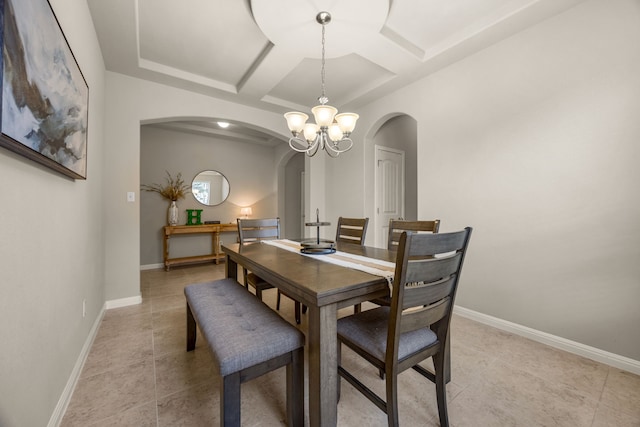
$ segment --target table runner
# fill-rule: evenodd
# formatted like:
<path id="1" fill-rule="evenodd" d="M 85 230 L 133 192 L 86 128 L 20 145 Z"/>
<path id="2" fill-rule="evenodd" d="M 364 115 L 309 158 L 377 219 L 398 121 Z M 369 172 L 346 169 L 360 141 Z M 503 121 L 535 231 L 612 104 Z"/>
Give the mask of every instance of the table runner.
<path id="1" fill-rule="evenodd" d="M 386 278 L 390 287 L 392 286 L 395 269 L 395 263 L 362 256 L 340 251 L 330 254 L 314 255 L 301 253 L 302 245 L 298 242 L 286 239 L 280 239 L 278 240 L 263 240 L 262 243 L 272 245 L 291 252 L 295 252 L 303 256 L 308 256 L 322 261 L 331 263 L 345 267 L 354 269 Z"/>

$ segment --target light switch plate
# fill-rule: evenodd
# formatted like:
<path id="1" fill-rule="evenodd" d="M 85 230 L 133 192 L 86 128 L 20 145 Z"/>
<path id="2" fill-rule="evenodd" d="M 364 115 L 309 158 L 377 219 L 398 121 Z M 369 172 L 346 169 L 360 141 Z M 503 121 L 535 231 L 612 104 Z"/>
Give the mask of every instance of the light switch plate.
<path id="1" fill-rule="evenodd" d="M 127 192 L 127 201 L 130 202 L 135 202 L 135 192 Z"/>

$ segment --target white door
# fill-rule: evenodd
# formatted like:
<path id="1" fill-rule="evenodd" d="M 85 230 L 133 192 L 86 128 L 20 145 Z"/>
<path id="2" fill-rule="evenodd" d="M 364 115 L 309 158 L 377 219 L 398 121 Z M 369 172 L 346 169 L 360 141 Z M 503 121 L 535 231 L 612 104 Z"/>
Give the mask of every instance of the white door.
<path id="1" fill-rule="evenodd" d="M 376 145 L 375 158 L 376 165 L 375 174 L 376 189 L 375 194 L 376 199 L 375 242 L 375 246 L 386 248 L 388 235 L 388 225 L 390 219 L 398 219 L 404 217 L 404 155 L 404 151 L 389 148 Z"/>

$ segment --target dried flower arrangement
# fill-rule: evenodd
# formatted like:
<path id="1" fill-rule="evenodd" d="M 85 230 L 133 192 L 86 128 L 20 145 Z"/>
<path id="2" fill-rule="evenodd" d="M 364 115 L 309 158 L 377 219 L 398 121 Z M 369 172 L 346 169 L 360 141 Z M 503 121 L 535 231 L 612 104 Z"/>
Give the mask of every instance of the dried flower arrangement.
<path id="1" fill-rule="evenodd" d="M 183 179 L 181 173 L 178 173 L 175 179 L 166 171 L 167 176 L 166 180 L 168 184 L 164 185 L 155 184 L 149 185 L 143 184 L 141 187 L 142 190 L 152 192 L 157 192 L 164 198 L 171 201 L 176 201 L 185 197 L 187 190 L 190 190 L 191 186 L 190 184 L 185 184 Z"/>

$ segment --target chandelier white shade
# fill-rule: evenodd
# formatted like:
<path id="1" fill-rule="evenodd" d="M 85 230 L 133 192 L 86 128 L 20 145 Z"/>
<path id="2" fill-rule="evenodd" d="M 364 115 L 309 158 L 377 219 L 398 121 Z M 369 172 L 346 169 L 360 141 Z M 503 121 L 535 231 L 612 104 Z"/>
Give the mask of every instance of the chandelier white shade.
<path id="1" fill-rule="evenodd" d="M 331 21 L 331 15 L 327 12 L 319 12 L 315 20 L 322 25 L 322 52 L 321 71 L 322 93 L 318 99 L 320 104 L 311 109 L 316 123 L 307 123 L 309 115 L 299 112 L 289 112 L 284 114 L 289 129 L 293 136 L 289 140 L 289 145 L 293 150 L 306 153 L 309 157 L 315 155 L 319 149 L 323 149 L 332 157 L 336 157 L 341 153 L 350 150 L 354 144 L 349 137 L 355 128 L 356 122 L 359 117 L 356 113 L 344 113 L 338 114 L 338 110 L 334 106 L 327 105 L 328 99 L 325 94 L 325 25 Z"/>

